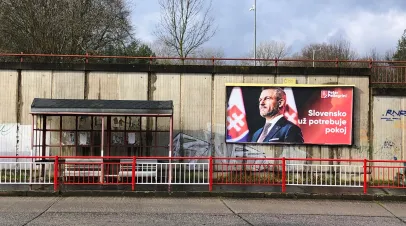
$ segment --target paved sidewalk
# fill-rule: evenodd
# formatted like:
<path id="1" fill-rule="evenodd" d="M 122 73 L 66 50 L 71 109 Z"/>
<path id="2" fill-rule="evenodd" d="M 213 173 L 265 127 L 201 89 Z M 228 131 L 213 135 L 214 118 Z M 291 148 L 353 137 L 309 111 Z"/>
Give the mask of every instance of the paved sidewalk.
<path id="1" fill-rule="evenodd" d="M 404 225 L 406 218 L 406 203 L 398 202 L 319 200 L 276 200 L 258 199 L 214 198 L 151 198 L 107 197 L 0 197 L 0 222 L 5 225 L 116 225 L 162 225 L 166 226 L 177 225 L 346 225 Z"/>

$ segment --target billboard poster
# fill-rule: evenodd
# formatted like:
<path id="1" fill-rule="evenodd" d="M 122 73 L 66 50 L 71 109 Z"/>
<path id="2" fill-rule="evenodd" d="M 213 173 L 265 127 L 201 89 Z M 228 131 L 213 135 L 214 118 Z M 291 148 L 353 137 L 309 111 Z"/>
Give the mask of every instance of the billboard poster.
<path id="1" fill-rule="evenodd" d="M 309 144 L 318 145 L 352 145 L 353 127 L 353 104 L 354 86 L 326 85 L 303 85 L 247 84 L 226 84 L 226 116 L 225 120 L 226 142 L 231 143 L 283 144 L 294 144 L 305 145 Z"/>

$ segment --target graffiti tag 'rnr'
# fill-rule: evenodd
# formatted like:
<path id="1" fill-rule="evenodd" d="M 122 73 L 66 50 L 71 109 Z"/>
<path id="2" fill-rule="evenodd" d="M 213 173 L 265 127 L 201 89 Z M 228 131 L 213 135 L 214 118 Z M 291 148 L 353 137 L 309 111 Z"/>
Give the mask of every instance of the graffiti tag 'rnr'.
<path id="1" fill-rule="evenodd" d="M 385 114 L 382 115 L 381 119 L 384 120 L 389 121 L 400 120 L 401 115 L 402 116 L 406 116 L 406 110 L 400 110 L 396 111 L 391 109 L 388 109 Z"/>

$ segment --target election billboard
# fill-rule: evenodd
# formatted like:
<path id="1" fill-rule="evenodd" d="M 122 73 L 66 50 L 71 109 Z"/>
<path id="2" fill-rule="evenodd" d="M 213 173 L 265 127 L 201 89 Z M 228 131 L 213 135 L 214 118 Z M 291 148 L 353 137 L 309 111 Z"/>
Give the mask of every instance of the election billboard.
<path id="1" fill-rule="evenodd" d="M 226 116 L 225 121 L 226 143 L 246 143 L 271 144 L 326 145 L 352 145 L 353 137 L 353 112 L 354 86 L 348 85 L 304 85 L 250 84 L 226 84 Z"/>

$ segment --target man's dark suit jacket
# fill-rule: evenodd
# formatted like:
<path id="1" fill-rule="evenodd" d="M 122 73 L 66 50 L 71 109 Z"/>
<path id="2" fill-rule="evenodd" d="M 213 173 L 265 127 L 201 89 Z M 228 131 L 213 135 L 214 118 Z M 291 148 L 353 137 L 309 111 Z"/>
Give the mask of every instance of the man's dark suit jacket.
<path id="1" fill-rule="evenodd" d="M 263 142 L 272 142 L 293 143 L 303 143 L 304 141 L 302 133 L 300 128 L 291 122 L 289 121 L 284 117 L 281 117 L 276 123 L 266 137 Z M 255 132 L 253 136 L 251 141 L 253 142 L 257 142 L 257 141 L 260 136 L 262 132 L 263 128 L 261 128 Z"/>

